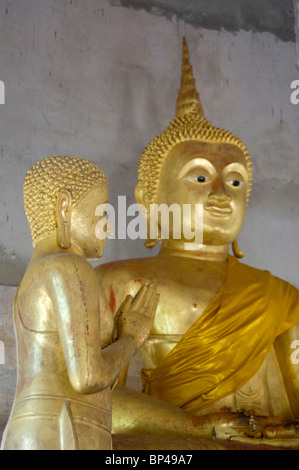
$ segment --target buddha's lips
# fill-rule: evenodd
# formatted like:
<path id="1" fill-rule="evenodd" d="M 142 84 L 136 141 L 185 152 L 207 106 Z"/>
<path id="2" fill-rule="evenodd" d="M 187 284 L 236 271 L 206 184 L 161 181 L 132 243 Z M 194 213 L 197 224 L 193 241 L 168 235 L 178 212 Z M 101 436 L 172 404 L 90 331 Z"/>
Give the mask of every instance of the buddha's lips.
<path id="1" fill-rule="evenodd" d="M 216 205 L 212 204 L 214 205 L 209 205 L 205 206 L 205 210 L 206 210 L 214 215 L 222 216 L 226 216 L 232 213 L 233 212 L 231 206 L 226 204 L 227 205 L 220 206 L 222 205 Z"/>

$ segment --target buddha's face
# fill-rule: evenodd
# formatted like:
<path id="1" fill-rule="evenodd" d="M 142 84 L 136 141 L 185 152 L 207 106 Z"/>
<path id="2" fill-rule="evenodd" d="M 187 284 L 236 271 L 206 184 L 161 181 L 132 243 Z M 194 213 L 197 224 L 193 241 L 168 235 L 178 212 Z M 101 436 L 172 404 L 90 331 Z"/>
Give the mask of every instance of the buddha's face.
<path id="1" fill-rule="evenodd" d="M 202 204 L 203 210 L 203 243 L 210 245 L 219 245 L 231 243 L 236 239 L 242 225 L 245 216 L 248 185 L 248 176 L 245 157 L 239 148 L 230 144 L 215 144 L 190 141 L 175 146 L 167 157 L 162 167 L 156 204 L 165 203 L 169 205 L 176 203 L 183 207 L 183 204 Z M 191 220 L 191 227 L 194 231 L 194 220 Z M 197 217 L 194 212 L 192 218 Z"/>
<path id="2" fill-rule="evenodd" d="M 71 209 L 71 222 L 70 226 L 71 232 L 71 243 L 79 246 L 87 259 L 98 259 L 103 255 L 106 239 L 98 239 L 96 225 L 106 215 L 100 216 L 96 216 L 96 210 L 98 206 L 108 203 L 108 187 L 104 185 L 102 186 L 96 187 L 89 192 L 73 207 Z M 104 226 L 103 222 L 101 225 Z"/>

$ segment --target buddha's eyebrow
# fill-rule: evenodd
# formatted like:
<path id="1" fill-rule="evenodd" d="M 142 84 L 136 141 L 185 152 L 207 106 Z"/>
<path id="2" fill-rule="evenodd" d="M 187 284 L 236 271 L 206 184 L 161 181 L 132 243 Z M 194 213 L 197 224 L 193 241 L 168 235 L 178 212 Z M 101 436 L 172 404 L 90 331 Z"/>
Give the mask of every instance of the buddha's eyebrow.
<path id="1" fill-rule="evenodd" d="M 192 169 L 195 167 L 202 167 L 212 172 L 216 172 L 216 168 L 214 166 L 211 162 L 204 158 L 197 157 L 189 161 L 182 167 L 177 176 L 178 179 L 182 177 Z"/>
<path id="2" fill-rule="evenodd" d="M 237 162 L 233 162 L 224 167 L 223 172 L 224 173 L 226 174 L 232 172 L 237 172 L 241 174 L 245 179 L 248 179 L 248 173 L 246 167 L 241 163 Z"/>

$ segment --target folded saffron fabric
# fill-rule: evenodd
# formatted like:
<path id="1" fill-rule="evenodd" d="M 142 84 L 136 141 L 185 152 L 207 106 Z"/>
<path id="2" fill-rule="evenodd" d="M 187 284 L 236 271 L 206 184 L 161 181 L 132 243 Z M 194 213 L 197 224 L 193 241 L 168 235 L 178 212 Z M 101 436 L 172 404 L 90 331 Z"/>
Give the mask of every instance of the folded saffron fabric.
<path id="1" fill-rule="evenodd" d="M 240 263 L 235 257 L 229 256 L 226 282 L 203 313 L 174 348 L 156 369 L 143 372 L 144 392 L 155 397 L 194 413 L 201 409 L 238 390 L 259 370 L 277 336 L 299 323 L 299 290 L 283 280 L 277 278 L 266 271 L 262 271 Z"/>

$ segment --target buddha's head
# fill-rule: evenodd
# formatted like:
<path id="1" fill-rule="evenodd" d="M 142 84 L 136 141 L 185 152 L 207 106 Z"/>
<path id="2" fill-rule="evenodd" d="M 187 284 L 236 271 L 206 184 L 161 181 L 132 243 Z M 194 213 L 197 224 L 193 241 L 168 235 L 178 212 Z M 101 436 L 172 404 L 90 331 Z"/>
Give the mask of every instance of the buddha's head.
<path id="1" fill-rule="evenodd" d="M 138 169 L 138 182 L 135 192 L 137 202 L 145 207 L 148 213 L 151 204 L 196 204 L 203 204 L 203 243 L 209 245 L 234 244 L 243 222 L 251 188 L 252 172 L 252 166 L 248 152 L 244 143 L 230 132 L 213 126 L 204 116 L 202 106 L 197 92 L 189 59 L 187 44 L 184 38 L 183 43 L 183 60 L 181 85 L 176 106 L 176 117 L 170 123 L 167 129 L 151 141 L 144 151 L 140 158 Z M 155 243 L 149 239 L 145 246 L 152 247 Z"/>
<path id="2" fill-rule="evenodd" d="M 87 160 L 72 156 L 55 156 L 46 158 L 34 165 L 27 173 L 24 183 L 24 204 L 31 232 L 33 246 L 35 247 L 44 239 L 56 237 L 57 244 L 62 249 L 68 249 L 73 245 L 78 247 L 87 259 L 94 259 L 102 256 L 105 243 L 105 239 L 99 239 L 96 234 L 96 226 L 99 219 L 96 215 L 96 208 L 100 205 L 108 202 L 108 181 L 102 170 L 95 164 Z"/>

